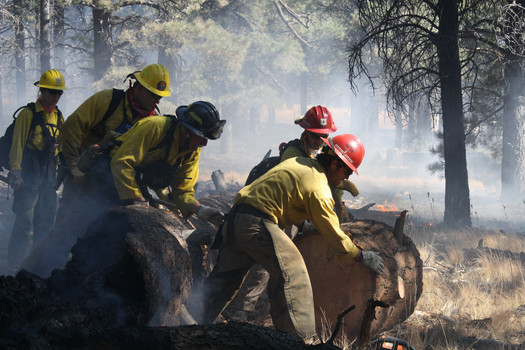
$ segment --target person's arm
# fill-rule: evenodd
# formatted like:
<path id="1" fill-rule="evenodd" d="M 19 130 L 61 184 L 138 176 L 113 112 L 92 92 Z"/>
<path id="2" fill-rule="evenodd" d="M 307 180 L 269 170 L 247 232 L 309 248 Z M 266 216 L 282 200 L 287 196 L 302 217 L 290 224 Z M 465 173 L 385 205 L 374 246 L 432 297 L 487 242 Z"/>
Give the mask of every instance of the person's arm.
<path id="1" fill-rule="evenodd" d="M 171 195 L 172 196 L 171 200 L 180 211 L 184 217 L 189 217 L 192 213 L 197 213 L 201 205 L 195 197 L 195 186 L 199 173 L 199 163 L 201 148 L 200 148 L 191 154 L 188 159 L 183 160 L 179 170 L 176 176 L 172 181 L 170 185 L 172 190 Z"/>
<path id="2" fill-rule="evenodd" d="M 19 114 L 15 122 L 15 126 L 13 132 L 13 136 L 12 143 L 9 154 L 9 165 L 11 171 L 20 171 L 22 170 L 21 166 L 23 155 L 24 150 L 29 136 L 31 124 L 33 119 L 33 114 L 30 108 L 24 108 Z"/>
<path id="3" fill-rule="evenodd" d="M 65 121 L 61 129 L 61 134 L 59 140 L 59 145 L 67 164 L 70 169 L 76 169 L 76 163 L 81 153 L 82 145 L 91 129 L 97 125 L 102 119 L 110 103 L 110 93 L 103 91 L 90 97 L 79 106 Z"/>
<path id="4" fill-rule="evenodd" d="M 359 255 L 360 250 L 344 232 L 339 227 L 340 223 L 333 209 L 334 201 L 325 191 L 320 191 L 315 192 L 306 198 L 307 204 L 306 210 L 312 222 L 339 258 L 345 259 L 350 258 L 355 258 Z"/>

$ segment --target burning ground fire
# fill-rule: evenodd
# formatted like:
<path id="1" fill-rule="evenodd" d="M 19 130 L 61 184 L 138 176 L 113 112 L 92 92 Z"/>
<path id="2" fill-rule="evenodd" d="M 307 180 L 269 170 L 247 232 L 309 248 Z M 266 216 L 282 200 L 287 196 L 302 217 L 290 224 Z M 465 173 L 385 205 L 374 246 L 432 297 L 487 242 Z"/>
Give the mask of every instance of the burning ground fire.
<path id="1" fill-rule="evenodd" d="M 394 204 L 393 203 L 389 203 L 385 200 L 386 201 L 382 204 L 376 204 L 375 206 L 376 210 L 383 211 L 381 212 L 395 211 L 399 211 L 398 207 Z"/>

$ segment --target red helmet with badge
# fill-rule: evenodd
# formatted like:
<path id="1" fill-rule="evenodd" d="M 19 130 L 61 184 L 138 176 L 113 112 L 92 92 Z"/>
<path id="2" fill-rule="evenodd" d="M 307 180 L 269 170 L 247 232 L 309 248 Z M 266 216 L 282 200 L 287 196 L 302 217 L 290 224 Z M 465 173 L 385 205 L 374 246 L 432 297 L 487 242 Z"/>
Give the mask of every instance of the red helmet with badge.
<path id="1" fill-rule="evenodd" d="M 357 169 L 361 163 L 365 153 L 364 145 L 362 143 L 359 138 L 354 135 L 350 134 L 341 134 L 343 135 L 338 135 L 332 138 L 321 138 L 326 144 L 354 173 L 358 174 Z"/>
<path id="2" fill-rule="evenodd" d="M 326 107 L 318 105 L 310 108 L 303 117 L 295 121 L 295 123 L 300 125 L 300 126 L 308 131 L 315 133 L 327 134 L 335 132 L 337 128 L 333 121 L 332 115 Z"/>

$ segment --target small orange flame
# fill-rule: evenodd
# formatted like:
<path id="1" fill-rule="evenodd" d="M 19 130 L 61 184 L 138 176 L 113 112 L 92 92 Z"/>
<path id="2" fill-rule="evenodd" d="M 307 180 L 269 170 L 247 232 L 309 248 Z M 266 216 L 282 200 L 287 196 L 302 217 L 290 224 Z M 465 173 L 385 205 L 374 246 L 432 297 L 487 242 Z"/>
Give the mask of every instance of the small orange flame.
<path id="1" fill-rule="evenodd" d="M 381 211 L 382 212 L 393 211 L 397 211 L 399 210 L 396 205 L 391 203 L 387 203 L 387 201 L 385 201 L 384 204 L 382 204 L 376 205 L 377 210 Z"/>

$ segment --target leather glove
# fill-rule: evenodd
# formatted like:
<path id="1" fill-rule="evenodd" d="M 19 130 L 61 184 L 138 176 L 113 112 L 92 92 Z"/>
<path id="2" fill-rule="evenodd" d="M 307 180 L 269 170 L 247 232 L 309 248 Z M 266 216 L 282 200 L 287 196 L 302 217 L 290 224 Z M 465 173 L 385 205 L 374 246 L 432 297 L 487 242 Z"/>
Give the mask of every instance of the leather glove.
<path id="1" fill-rule="evenodd" d="M 15 190 L 17 190 L 21 188 L 23 184 L 22 174 L 22 170 L 10 170 L 8 174 L 8 182 L 11 188 Z"/>
<path id="2" fill-rule="evenodd" d="M 359 191 L 356 186 L 355 184 L 348 180 L 343 180 L 339 186 L 337 187 L 339 188 L 347 191 L 351 193 L 353 197 L 355 197 L 359 195 Z"/>
<path id="3" fill-rule="evenodd" d="M 206 221 L 218 226 L 219 225 L 223 222 L 224 214 L 224 213 L 219 210 L 215 208 L 203 205 L 201 205 L 197 213 L 197 217 L 202 220 Z"/>
<path id="4" fill-rule="evenodd" d="M 383 260 L 379 254 L 375 252 L 371 251 L 362 251 L 361 254 L 361 261 L 369 268 L 379 274 L 383 273 L 384 265 Z"/>

